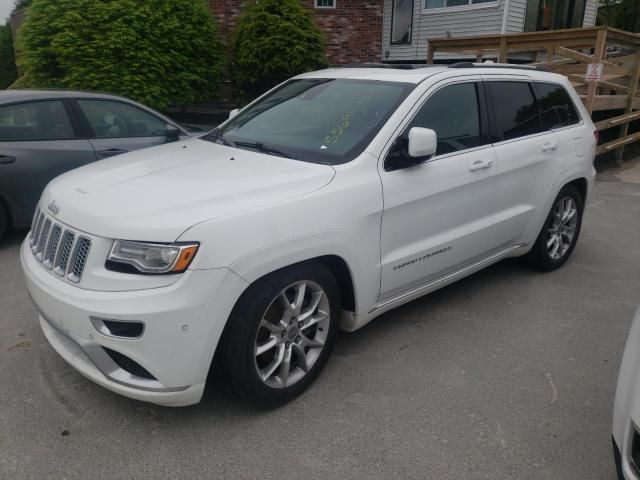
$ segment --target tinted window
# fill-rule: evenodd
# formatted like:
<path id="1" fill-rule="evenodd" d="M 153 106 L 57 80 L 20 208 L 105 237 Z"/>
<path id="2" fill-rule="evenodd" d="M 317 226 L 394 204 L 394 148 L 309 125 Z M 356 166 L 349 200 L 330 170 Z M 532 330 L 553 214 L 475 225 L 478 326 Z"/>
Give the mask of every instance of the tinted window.
<path id="1" fill-rule="evenodd" d="M 479 110 L 475 83 L 464 83 L 447 86 L 437 91 L 429 97 L 409 126 L 404 136 L 408 136 L 408 130 L 413 127 L 421 127 L 433 129 L 437 134 L 438 142 L 436 155 L 449 153 L 465 149 L 481 146 Z"/>
<path id="2" fill-rule="evenodd" d="M 70 139 L 74 137 L 74 133 L 71 122 L 61 101 L 41 101 L 0 107 L 0 141 L 21 141 Z"/>
<path id="3" fill-rule="evenodd" d="M 534 83 L 535 87 L 542 128 L 545 130 L 562 127 L 579 123 L 580 118 L 574 105 L 567 91 L 561 85 L 546 83 Z"/>
<path id="4" fill-rule="evenodd" d="M 487 82 L 491 95 L 495 117 L 497 141 L 507 140 L 532 134 L 539 132 L 537 106 L 529 84 L 525 82 Z"/>
<path id="5" fill-rule="evenodd" d="M 411 84 L 368 80 L 336 79 L 302 79 L 289 81 L 270 94 L 244 109 L 230 121 L 203 139 L 218 142 L 232 142 L 239 148 L 254 150 L 276 150 L 283 156 L 306 161 L 335 164 L 351 160 L 360 154 L 378 132 L 380 128 L 415 85 Z"/>
<path id="6" fill-rule="evenodd" d="M 166 135 L 166 123 L 162 120 L 134 106 L 119 102 L 100 100 L 79 100 L 78 104 L 88 121 L 95 138 L 149 137 Z"/>

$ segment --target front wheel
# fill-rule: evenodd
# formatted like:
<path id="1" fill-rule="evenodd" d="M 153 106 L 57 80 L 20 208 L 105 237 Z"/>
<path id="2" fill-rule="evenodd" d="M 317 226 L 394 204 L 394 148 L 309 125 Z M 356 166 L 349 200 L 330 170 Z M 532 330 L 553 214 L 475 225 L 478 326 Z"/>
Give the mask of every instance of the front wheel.
<path id="1" fill-rule="evenodd" d="M 540 233 L 532 249 L 527 256 L 527 260 L 535 267 L 543 271 L 555 270 L 564 264 L 570 256 L 577 242 L 581 228 L 584 205 L 579 191 L 573 185 L 566 185 L 560 192 L 556 198 Z"/>
<path id="2" fill-rule="evenodd" d="M 250 402 L 263 407 L 274 407 L 287 403 L 303 391 L 315 378 L 324 366 L 333 347 L 341 314 L 340 293 L 335 279 L 325 267 L 319 264 L 301 264 L 271 274 L 253 284 L 239 301 L 230 318 L 228 328 L 222 339 L 222 357 L 230 386 L 239 396 Z"/>

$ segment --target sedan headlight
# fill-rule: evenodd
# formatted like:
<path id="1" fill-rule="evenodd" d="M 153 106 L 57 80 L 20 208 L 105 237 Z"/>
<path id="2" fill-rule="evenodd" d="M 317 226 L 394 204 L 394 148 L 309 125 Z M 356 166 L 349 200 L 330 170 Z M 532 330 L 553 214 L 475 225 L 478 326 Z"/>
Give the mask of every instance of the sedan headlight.
<path id="1" fill-rule="evenodd" d="M 116 240 L 107 259 L 106 268 L 111 270 L 124 271 L 134 273 L 156 274 L 173 273 L 182 273 L 187 269 L 194 257 L 199 247 L 199 243 L 187 243 L 161 244 L 122 240 Z"/>

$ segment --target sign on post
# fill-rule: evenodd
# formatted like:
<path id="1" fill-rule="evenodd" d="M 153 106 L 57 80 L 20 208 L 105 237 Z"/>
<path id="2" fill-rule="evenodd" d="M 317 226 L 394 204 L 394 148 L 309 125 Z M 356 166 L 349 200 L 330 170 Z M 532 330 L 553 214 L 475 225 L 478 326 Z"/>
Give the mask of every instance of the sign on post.
<path id="1" fill-rule="evenodd" d="M 593 63 L 587 65 L 587 69 L 585 77 L 585 81 L 597 81 L 601 80 L 603 71 L 603 63 Z"/>

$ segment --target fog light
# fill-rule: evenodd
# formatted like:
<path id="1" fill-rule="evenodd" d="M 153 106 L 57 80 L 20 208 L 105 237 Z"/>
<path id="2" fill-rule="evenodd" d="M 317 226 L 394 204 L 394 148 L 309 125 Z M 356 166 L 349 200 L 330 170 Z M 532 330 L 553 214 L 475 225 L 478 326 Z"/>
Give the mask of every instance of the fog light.
<path id="1" fill-rule="evenodd" d="M 93 317 L 89 317 L 94 327 L 97 331 L 106 336 L 130 339 L 140 338 L 144 332 L 144 323 L 139 321 L 128 321 L 104 319 Z"/>

